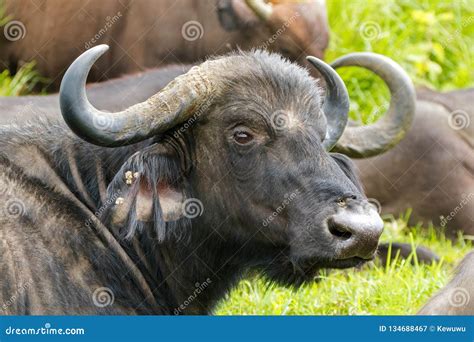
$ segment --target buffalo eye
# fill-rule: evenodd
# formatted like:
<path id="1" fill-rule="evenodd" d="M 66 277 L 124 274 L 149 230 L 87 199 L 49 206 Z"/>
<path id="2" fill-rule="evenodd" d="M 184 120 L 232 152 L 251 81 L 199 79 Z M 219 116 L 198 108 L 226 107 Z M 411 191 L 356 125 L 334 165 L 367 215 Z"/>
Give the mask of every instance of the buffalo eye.
<path id="1" fill-rule="evenodd" d="M 254 138 L 252 134 L 246 131 L 240 130 L 238 130 L 234 132 L 233 137 L 236 142 L 241 145 L 245 145 L 251 142 Z"/>

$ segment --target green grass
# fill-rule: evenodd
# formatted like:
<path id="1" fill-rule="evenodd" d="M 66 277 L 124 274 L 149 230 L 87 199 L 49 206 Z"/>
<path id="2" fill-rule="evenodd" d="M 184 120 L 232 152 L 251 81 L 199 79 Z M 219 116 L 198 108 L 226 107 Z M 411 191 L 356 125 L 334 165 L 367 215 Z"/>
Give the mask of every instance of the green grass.
<path id="1" fill-rule="evenodd" d="M 447 239 L 433 227 L 407 227 L 405 219 L 387 219 L 383 240 L 409 243 L 428 246 L 441 256 L 441 262 L 430 266 L 415 264 L 401 260 L 389 265 L 369 264 L 359 269 L 330 272 L 322 275 L 322 281 L 294 290 L 267 284 L 262 278 L 253 278 L 242 281 L 216 310 L 216 314 L 300 314 L 304 315 L 389 314 L 414 314 L 433 293 L 447 283 L 454 266 L 470 249 L 471 245 L 462 241 L 455 243 Z M 404 0 L 393 2 L 382 0 L 327 0 L 329 21 L 332 29 L 330 47 L 326 55 L 328 61 L 353 51 L 371 51 L 387 55 L 402 65 L 416 84 L 429 86 L 436 89 L 445 90 L 474 86 L 474 1 Z M 376 120 L 386 107 L 388 99 L 388 92 L 381 81 L 368 72 L 357 68 L 348 68 L 340 70 L 351 95 L 351 118 L 366 123 Z M 12 96 L 27 93 L 41 81 L 32 64 L 26 64 L 13 78 L 5 71 L 0 74 L 0 96 Z"/>
<path id="2" fill-rule="evenodd" d="M 396 61 L 406 70 L 417 85 L 423 85 L 440 90 L 447 90 L 474 86 L 474 1 L 470 0 L 422 0 L 418 1 L 406 0 L 389 1 L 383 0 L 333 0 L 327 1 L 329 22 L 331 27 L 331 35 L 330 46 L 326 54 L 326 60 L 331 61 L 340 56 L 355 51 L 370 51 L 387 55 Z M 381 81 L 368 72 L 357 68 L 343 68 L 341 74 L 346 82 L 352 100 L 351 107 L 351 118 L 365 123 L 373 121 L 383 113 L 388 99 L 388 92 Z"/>
<path id="3" fill-rule="evenodd" d="M 325 315 L 400 315 L 416 313 L 434 292 L 446 284 L 456 263 L 472 248 L 471 244 L 462 241 L 454 242 L 447 239 L 433 228 L 408 227 L 403 219 L 388 219 L 386 223 L 382 241 L 410 242 L 414 246 L 422 245 L 428 246 L 441 257 L 440 262 L 430 265 L 411 263 L 413 256 L 406 260 L 397 260 L 385 266 L 376 261 L 366 265 L 359 269 L 330 271 L 322 273 L 322 280 L 295 290 L 270 284 L 260 277 L 242 281 L 239 285 L 219 307 L 216 313 L 220 315 Z"/>
<path id="4" fill-rule="evenodd" d="M 44 79 L 34 70 L 35 62 L 29 62 L 21 67 L 14 76 L 11 76 L 8 70 L 3 70 L 0 74 L 0 96 L 13 96 L 24 95 L 30 93 L 36 86 L 44 83 Z"/>

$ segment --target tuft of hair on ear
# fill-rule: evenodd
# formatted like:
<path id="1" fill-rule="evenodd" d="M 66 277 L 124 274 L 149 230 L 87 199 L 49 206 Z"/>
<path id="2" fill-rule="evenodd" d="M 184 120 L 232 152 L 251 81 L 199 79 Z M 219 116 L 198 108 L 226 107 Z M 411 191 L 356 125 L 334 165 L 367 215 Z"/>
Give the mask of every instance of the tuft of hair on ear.
<path id="1" fill-rule="evenodd" d="M 145 231 L 154 230 L 158 242 L 162 242 L 171 237 L 182 239 L 190 223 L 188 218 L 182 217 L 174 221 L 168 221 L 164 219 L 159 197 L 158 190 L 162 183 L 177 188 L 185 194 L 187 187 L 181 173 L 179 161 L 172 155 L 163 152 L 162 147 L 158 144 L 150 146 L 143 150 L 134 154 L 124 163 L 107 188 L 107 203 L 111 203 L 110 207 L 102 212 L 101 219 L 112 227 L 121 238 L 130 240 L 135 234 Z M 141 200 L 146 192 L 145 200 Z"/>

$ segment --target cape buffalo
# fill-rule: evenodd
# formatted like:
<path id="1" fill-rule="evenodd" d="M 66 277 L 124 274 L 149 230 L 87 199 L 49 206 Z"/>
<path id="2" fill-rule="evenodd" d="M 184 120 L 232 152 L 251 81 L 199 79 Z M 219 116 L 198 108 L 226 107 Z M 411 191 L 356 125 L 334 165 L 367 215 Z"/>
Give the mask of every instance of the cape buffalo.
<path id="1" fill-rule="evenodd" d="M 0 40 L 0 59 L 4 67 L 14 72 L 21 61 L 35 60 L 40 74 L 51 79 L 53 88 L 57 88 L 65 70 L 79 53 L 99 43 L 110 43 L 111 51 L 108 58 L 98 61 L 98 68 L 91 71 L 90 80 L 102 80 L 149 68 L 172 63 L 194 63 L 214 54 L 221 54 L 237 47 L 245 50 L 255 47 L 279 52 L 294 61 L 305 63 L 304 56 L 313 55 L 321 58 L 328 43 L 328 27 L 324 0 L 288 1 L 239 0 L 210 0 L 202 1 L 180 0 L 159 0 L 120 1 L 112 0 L 92 1 L 72 0 L 68 1 L 52 0 L 5 0 L 5 12 L 11 20 L 5 24 Z"/>
<path id="2" fill-rule="evenodd" d="M 383 137 L 369 125 L 364 131 L 366 140 L 351 143 L 343 135 L 349 107 L 347 90 L 336 72 L 321 60 L 309 57 L 328 85 L 323 104 L 321 90 L 307 71 L 275 55 L 260 51 L 235 53 L 209 60 L 178 77 L 159 92 L 143 102 L 114 113 L 97 110 L 87 99 L 84 85 L 92 64 L 107 50 L 107 46 L 97 46 L 82 54 L 68 69 L 61 84 L 60 103 L 63 117 L 73 134 L 63 125 L 49 121 L 21 127 L 3 126 L 0 133 L 0 202 L 5 215 L 0 216 L 0 302 L 6 314 L 207 314 L 247 271 L 259 271 L 272 281 L 295 286 L 315 278 L 321 268 L 344 268 L 359 265 L 373 258 L 383 224 L 376 210 L 364 196 L 348 158 L 340 154 L 328 153 L 336 144 L 342 150 L 347 142 L 358 155 L 384 150 L 400 139 L 412 120 L 415 98 L 412 82 L 400 67 L 386 57 L 361 53 L 348 56 L 352 63 L 374 70 L 386 81 L 392 95 L 386 123 L 404 122 L 397 130 L 388 130 Z M 349 127 L 344 134 L 354 132 Z"/>
<path id="3" fill-rule="evenodd" d="M 410 220 L 413 224 L 420 222 L 431 223 L 444 229 L 450 237 L 456 237 L 459 230 L 468 235 L 474 235 L 474 111 L 472 105 L 474 89 L 470 89 L 441 93 L 421 88 L 418 92 L 417 109 L 413 125 L 403 141 L 393 149 L 380 156 L 355 161 L 367 195 L 380 201 L 383 213 L 400 215 L 412 208 Z"/>
<path id="4" fill-rule="evenodd" d="M 457 268 L 456 273 L 450 283 L 431 299 L 429 301 L 418 313 L 420 315 L 474 315 L 474 252 L 470 252 L 464 259 Z"/>

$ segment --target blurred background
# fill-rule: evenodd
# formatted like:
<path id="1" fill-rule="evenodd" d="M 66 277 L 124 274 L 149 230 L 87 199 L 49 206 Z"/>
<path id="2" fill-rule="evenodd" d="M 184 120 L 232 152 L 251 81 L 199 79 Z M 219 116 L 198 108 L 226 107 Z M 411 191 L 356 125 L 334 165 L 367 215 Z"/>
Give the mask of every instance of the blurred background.
<path id="1" fill-rule="evenodd" d="M 386 227 L 382 240 L 408 242 L 414 246 L 423 245 L 428 246 L 440 256 L 440 262 L 429 265 L 419 263 L 414 256 L 391 263 L 372 263 L 359 270 L 335 271 L 324 275 L 324 281 L 295 290 L 269 285 L 255 276 L 242 282 L 220 306 L 216 314 L 319 314 L 324 315 L 343 314 L 414 314 L 429 297 L 446 284 L 455 265 L 472 247 L 469 237 L 463 236 L 458 239 L 448 239 L 442 230 L 429 224 L 418 224 L 408 223 L 412 211 L 408 210 L 401 215 L 385 215 Z M 324 54 L 324 59 L 329 62 L 344 54 L 356 51 L 371 51 L 389 56 L 401 65 L 409 74 L 416 85 L 443 91 L 465 88 L 474 86 L 474 0 L 425 0 L 421 1 L 399 0 L 395 1 L 379 0 L 330 0 L 326 4 L 329 33 L 329 44 Z M 11 54 L 6 54 L 7 46 L 23 43 L 39 32 L 20 20 L 15 31 L 10 31 L 9 39 L 0 42 L 0 69 L 0 96 L 42 95 L 55 92 L 60 75 L 45 75 L 39 66 L 49 63 L 47 58 L 40 57 L 11 60 Z M 353 120 L 365 124 L 375 122 L 384 111 L 389 101 L 388 92 L 382 81 L 369 72 L 356 68 L 340 69 L 341 75 L 345 81 L 351 97 L 351 116 Z M 8 27 L 16 18 L 10 11 L 11 4 L 0 0 L 0 23 L 5 35 Z M 64 41 L 74 41 L 78 38 L 65 29 L 60 35 Z M 172 60 L 172 64 L 188 64 L 189 60 L 177 54 Z M 101 43 L 111 43 L 100 36 L 96 42 L 93 35 L 87 42 L 91 46 Z M 114 26 L 114 16 L 123 16 L 117 10 L 108 11 L 108 19 Z M 153 67 L 153 63 L 144 63 L 131 72 Z M 21 48 L 27 52 L 33 52 L 32 42 L 28 42 Z M 81 50 L 74 46 L 71 53 L 77 57 Z M 102 81 L 113 77 L 101 75 L 95 80 Z M 198 36 L 208 34 L 205 24 Z M 46 4 L 42 0 L 37 0 L 36 4 L 39 8 Z M 85 39 L 78 39 L 78 44 L 85 48 Z M 151 42 L 146 48 L 154 49 Z M 49 18 L 40 18 L 42 22 Z M 64 2 L 61 6 L 69 6 Z"/>

